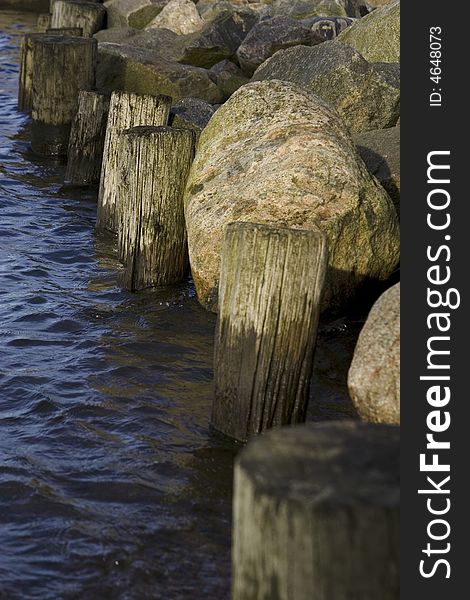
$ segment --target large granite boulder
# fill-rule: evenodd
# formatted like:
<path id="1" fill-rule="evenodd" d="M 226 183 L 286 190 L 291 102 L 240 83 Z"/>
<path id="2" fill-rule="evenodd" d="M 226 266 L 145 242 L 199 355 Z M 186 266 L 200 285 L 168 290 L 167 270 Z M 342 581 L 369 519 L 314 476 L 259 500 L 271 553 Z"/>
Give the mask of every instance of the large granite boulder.
<path id="1" fill-rule="evenodd" d="M 166 28 L 180 35 L 193 33 L 202 29 L 204 25 L 204 23 L 196 7 L 196 4 L 191 0 L 170 0 L 169 2 L 155 18 L 147 25 L 146 29 L 161 28 Z"/>
<path id="2" fill-rule="evenodd" d="M 388 193 L 394 204 L 398 215 L 400 215 L 400 126 L 387 129 L 370 131 L 355 135 L 353 139 L 356 144 L 359 153 L 370 173 L 376 177 Z"/>
<path id="3" fill-rule="evenodd" d="M 348 376 L 348 385 L 350 394 L 354 404 L 361 417 L 370 422 L 400 424 L 400 284 L 396 284 L 382 295 L 373 307 L 359 337 Z"/>
<path id="4" fill-rule="evenodd" d="M 346 303 L 366 279 L 384 280 L 389 277 L 398 262 L 399 248 L 399 230 L 396 212 L 390 199 L 378 182 L 370 176 L 339 116 L 318 97 L 295 85 L 281 81 L 263 81 L 248 84 L 237 91 L 213 116 L 201 136 L 185 194 L 185 208 L 191 266 L 199 300 L 209 309 L 216 310 L 221 243 L 225 226 L 232 221 L 245 221 L 325 231 L 329 241 L 329 267 L 325 287 L 323 308 L 335 308 Z"/>
<path id="5" fill-rule="evenodd" d="M 205 69 L 175 63 L 158 56 L 154 51 L 129 45 L 122 45 L 110 43 L 100 43 L 98 53 L 97 76 L 97 88 L 101 91 L 109 93 L 114 90 L 121 90 L 145 94 L 163 94 L 171 96 L 176 100 L 186 97 L 197 97 L 213 104 L 219 103 L 224 97 Z"/>
<path id="6" fill-rule="evenodd" d="M 390 127 L 396 125 L 400 112 L 400 88 L 399 65 L 384 63 L 370 64 L 355 49 L 333 40 L 312 47 L 298 46 L 284 50 L 280 50 L 258 68 L 253 77 L 253 81 L 280 79 L 295 83 L 316 94 L 337 109 L 353 133 Z"/>
<path id="7" fill-rule="evenodd" d="M 396 0 L 372 12 L 371 14 L 357 21 L 349 28 L 338 36 L 337 41 L 350 45 L 360 52 L 369 62 L 384 62 L 395 63 L 400 62 L 400 1 Z"/>
<path id="8" fill-rule="evenodd" d="M 304 45 L 308 46 L 315 45 L 324 41 L 323 37 L 298 21 L 284 16 L 280 16 L 272 18 L 263 19 L 254 26 L 242 42 L 237 51 L 237 57 L 240 65 L 245 72 L 251 76 L 258 67 L 268 58 L 281 49 L 299 45 Z"/>
<path id="9" fill-rule="evenodd" d="M 224 12 L 212 21 L 206 24 L 202 30 L 184 37 L 184 51 L 181 62 L 195 66 L 209 68 L 222 60 L 232 58 L 248 33 L 259 19 L 252 11 L 238 11 L 236 12 Z"/>
<path id="10" fill-rule="evenodd" d="M 144 28 L 164 7 L 168 2 L 168 0 L 109 0 L 103 3 L 107 11 L 107 23 L 108 27 L 132 27 L 140 29 Z"/>

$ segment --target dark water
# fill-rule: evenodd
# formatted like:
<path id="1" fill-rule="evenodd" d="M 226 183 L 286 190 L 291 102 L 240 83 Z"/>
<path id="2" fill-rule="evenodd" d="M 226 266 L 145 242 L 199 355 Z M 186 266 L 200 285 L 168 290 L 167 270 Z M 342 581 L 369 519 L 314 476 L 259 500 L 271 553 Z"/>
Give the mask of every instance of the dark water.
<path id="1" fill-rule="evenodd" d="M 118 599 L 221 600 L 229 598 L 232 462 L 237 447 L 209 431 L 208 422 L 212 393 L 212 359 L 214 318 L 198 306 L 191 283 L 169 290 L 132 295 L 120 292 L 116 282 L 119 269 L 111 240 L 96 240 L 93 229 L 96 205 L 94 195 L 61 190 L 64 166 L 34 157 L 29 151 L 28 119 L 16 112 L 19 33 L 33 27 L 33 17 L 0 11 L 0 593 L 0 599 Z M 345 393 L 345 374 L 357 330 L 339 322 L 322 330 L 309 419 L 343 418 L 352 414 Z"/>

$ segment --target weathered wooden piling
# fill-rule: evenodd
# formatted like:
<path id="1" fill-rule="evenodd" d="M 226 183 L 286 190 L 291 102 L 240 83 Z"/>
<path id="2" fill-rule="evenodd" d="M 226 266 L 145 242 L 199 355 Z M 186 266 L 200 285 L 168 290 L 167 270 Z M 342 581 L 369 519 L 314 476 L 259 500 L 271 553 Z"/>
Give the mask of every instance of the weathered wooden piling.
<path id="1" fill-rule="evenodd" d="M 102 0 L 64 0 L 67 1 L 77 1 L 86 2 L 97 3 L 101 3 L 104 1 Z M 52 15 L 54 4 L 59 0 L 50 0 L 49 9 L 49 11 Z"/>
<path id="2" fill-rule="evenodd" d="M 90 37 L 103 28 L 106 14 L 106 8 L 100 4 L 88 1 L 72 0 L 56 0 L 52 8 L 52 27 L 56 28 L 71 27 L 82 27 L 84 37 Z"/>
<path id="3" fill-rule="evenodd" d="M 120 136 L 123 131 L 140 125 L 157 126 L 167 125 L 172 99 L 167 96 L 154 96 L 123 92 L 113 92 L 111 96 L 102 165 L 96 224 L 97 229 L 106 229 L 117 234 L 118 228 L 118 221 L 115 215 L 117 185 L 121 168 L 121 162 L 119 154 Z"/>
<path id="4" fill-rule="evenodd" d="M 270 432 L 250 442 L 238 457 L 235 469 L 232 564 L 232 600 L 346 600 L 396 600 L 400 597 L 399 576 L 399 485 L 400 461 L 399 427 L 350 422 L 337 422 L 297 426 Z"/>
<path id="5" fill-rule="evenodd" d="M 45 14 L 39 14 L 37 20 L 37 24 L 36 28 L 38 33 L 44 33 L 51 27 L 51 23 L 52 15 L 48 13 L 43 13 Z"/>
<path id="6" fill-rule="evenodd" d="M 97 44 L 96 40 L 87 38 L 58 36 L 43 36 L 34 40 L 34 70 L 32 100 L 32 113 L 33 121 L 31 142 L 33 151 L 45 155 L 66 155 L 71 124 L 76 113 L 79 91 L 92 89 L 94 85 Z"/>
<path id="7" fill-rule="evenodd" d="M 83 36 L 83 29 L 80 27 L 71 27 L 53 28 L 51 27 L 46 30 L 47 35 L 59 35 L 71 37 L 79 37 Z"/>
<path id="8" fill-rule="evenodd" d="M 222 250 L 219 291 L 219 312 L 216 334 L 214 367 L 215 373 L 215 394 L 212 410 L 212 423 L 215 428 L 235 439 L 245 441 L 252 435 L 270 428 L 304 421 L 308 398 L 320 307 L 321 296 L 327 261 L 327 238 L 320 232 L 286 229 L 251 223 L 233 223 L 227 226 Z"/>
<path id="9" fill-rule="evenodd" d="M 43 32 L 42 33 L 26 34 L 22 37 L 19 80 L 18 91 L 18 110 L 24 112 L 31 110 L 32 106 L 32 81 L 34 70 L 34 41 L 44 36 Z"/>
<path id="10" fill-rule="evenodd" d="M 121 281 L 124 288 L 133 291 L 179 282 L 185 277 L 189 265 L 183 199 L 185 187 L 194 156 L 196 136 L 193 131 L 168 127 L 150 127 L 142 126 L 126 130 L 121 137 L 120 157 L 122 164 L 122 175 L 119 182 L 117 208 L 121 216 L 118 237 L 118 251 L 125 268 Z"/>
<path id="11" fill-rule="evenodd" d="M 78 109 L 72 124 L 68 149 L 68 161 L 65 181 L 74 185 L 99 184 L 110 98 L 106 95 L 91 91 L 80 91 L 78 101 Z"/>

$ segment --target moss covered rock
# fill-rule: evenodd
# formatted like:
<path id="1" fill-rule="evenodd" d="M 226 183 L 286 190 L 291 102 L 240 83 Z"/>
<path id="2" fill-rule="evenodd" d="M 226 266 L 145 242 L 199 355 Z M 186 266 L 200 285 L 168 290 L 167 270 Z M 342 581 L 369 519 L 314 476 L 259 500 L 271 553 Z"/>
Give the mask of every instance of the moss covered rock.
<path id="1" fill-rule="evenodd" d="M 224 97 L 205 69 L 175 63 L 158 56 L 154 51 L 134 46 L 109 43 L 103 43 L 99 45 L 97 71 L 97 86 L 99 90 L 108 93 L 114 90 L 120 90 L 145 94 L 167 94 L 176 100 L 186 97 L 198 97 L 212 104 L 219 103 Z"/>
<path id="2" fill-rule="evenodd" d="M 353 25 L 338 36 L 338 41 L 351 46 L 358 50 L 369 62 L 385 62 L 396 63 L 400 61 L 400 1 L 396 0 L 376 10 L 370 14 L 354 23 Z"/>
<path id="3" fill-rule="evenodd" d="M 103 4 L 107 11 L 107 19 L 108 27 L 132 27 L 140 29 L 144 28 L 163 8 L 168 2 L 168 0 L 109 0 Z"/>
<path id="4" fill-rule="evenodd" d="M 277 52 L 257 69 L 252 80 L 279 79 L 295 83 L 316 94 L 337 109 L 347 124 L 351 132 L 355 133 L 375 129 L 380 129 L 394 126 L 399 118 L 400 108 L 400 88 L 399 65 L 384 63 L 371 64 L 363 58 L 361 54 L 351 47 L 333 40 L 311 47 L 299 46 Z"/>
<path id="5" fill-rule="evenodd" d="M 147 25 L 146 29 L 159 28 L 166 28 L 180 35 L 192 33 L 203 28 L 204 23 L 196 7 L 195 3 L 191 0 L 171 0 L 154 19 Z"/>
<path id="6" fill-rule="evenodd" d="M 368 278 L 382 280 L 388 278 L 397 264 L 399 252 L 399 232 L 397 214 L 390 199 L 378 182 L 370 176 L 339 116 L 319 98 L 297 86 L 283 81 L 264 81 L 249 84 L 241 88 L 214 115 L 202 133 L 185 194 L 185 207 L 191 265 L 199 299 L 205 307 L 216 310 L 221 244 L 225 226 L 232 221 L 245 221 L 325 231 L 329 241 L 329 266 L 324 297 L 324 308 L 341 306 L 353 296 L 358 287 Z"/>

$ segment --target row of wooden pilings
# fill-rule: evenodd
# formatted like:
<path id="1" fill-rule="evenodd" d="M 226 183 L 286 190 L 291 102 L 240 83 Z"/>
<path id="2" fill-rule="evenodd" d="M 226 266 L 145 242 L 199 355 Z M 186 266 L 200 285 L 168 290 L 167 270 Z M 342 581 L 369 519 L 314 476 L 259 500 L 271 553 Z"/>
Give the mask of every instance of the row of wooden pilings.
<path id="1" fill-rule="evenodd" d="M 299 425 L 305 421 L 324 279 L 327 267 L 327 240 L 321 232 L 286 229 L 255 223 L 233 223 L 227 226 L 222 249 L 214 366 L 215 388 L 211 421 L 214 428 L 242 443 L 262 432 L 240 454 L 235 468 L 232 591 L 234 600 L 390 600 L 399 598 L 399 447 L 397 428 L 353 422 Z M 99 185 L 96 229 L 117 233 L 119 258 L 123 263 L 122 287 L 130 291 L 171 284 L 187 278 L 189 266 L 183 197 L 195 150 L 195 132 L 168 126 L 172 99 L 166 96 L 139 95 L 116 90 L 110 97 L 94 91 L 96 40 L 76 34 L 92 31 L 82 18 L 57 19 L 59 14 L 71 14 L 62 5 L 68 2 L 55 0 L 49 29 L 44 33 L 27 35 L 23 40 L 19 96 L 19 110 L 32 111 L 32 149 L 42 155 L 67 155 L 66 181 L 74 185 Z"/>

